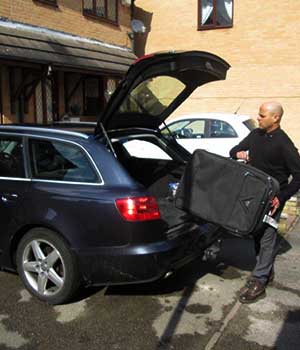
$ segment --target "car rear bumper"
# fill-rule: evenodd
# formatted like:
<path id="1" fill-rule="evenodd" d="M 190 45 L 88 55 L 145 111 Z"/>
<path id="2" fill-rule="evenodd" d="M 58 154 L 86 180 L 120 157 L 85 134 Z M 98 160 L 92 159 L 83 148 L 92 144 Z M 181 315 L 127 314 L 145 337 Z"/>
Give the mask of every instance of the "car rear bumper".
<path id="1" fill-rule="evenodd" d="M 149 282 L 161 278 L 167 273 L 180 267 L 200 256 L 206 248 L 214 242 L 220 235 L 220 230 L 216 229 L 207 231 L 195 225 L 189 231 L 176 237 L 176 234 L 170 234 L 168 240 L 140 245 L 130 245 L 123 247 L 98 248 L 75 252 L 79 259 L 79 263 L 84 281 L 89 285 L 102 285 L 125 284 Z"/>

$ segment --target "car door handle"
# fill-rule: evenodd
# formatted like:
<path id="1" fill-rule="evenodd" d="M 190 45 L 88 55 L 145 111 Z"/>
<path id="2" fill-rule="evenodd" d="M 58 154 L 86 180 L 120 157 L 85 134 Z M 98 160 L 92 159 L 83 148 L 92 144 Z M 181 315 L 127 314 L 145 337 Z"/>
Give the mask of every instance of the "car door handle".
<path id="1" fill-rule="evenodd" d="M 10 201 L 14 201 L 18 199 L 18 195 L 13 193 L 14 194 L 10 194 L 6 193 L 1 195 L 1 200 L 6 203 L 6 202 Z"/>

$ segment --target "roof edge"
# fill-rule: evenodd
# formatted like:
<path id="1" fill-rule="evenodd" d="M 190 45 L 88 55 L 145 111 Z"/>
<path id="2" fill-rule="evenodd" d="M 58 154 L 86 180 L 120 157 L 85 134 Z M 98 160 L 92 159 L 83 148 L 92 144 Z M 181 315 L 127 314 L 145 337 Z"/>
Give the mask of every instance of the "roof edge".
<path id="1" fill-rule="evenodd" d="M 116 49 L 131 53 L 134 51 L 130 48 L 113 44 L 111 44 L 95 39 L 87 38 L 79 36 L 74 34 L 68 33 L 61 31 L 57 31 L 49 28 L 32 25 L 10 20 L 8 18 L 0 16 L 0 26 L 9 29 L 17 29 L 29 32 L 33 32 L 37 34 L 47 34 L 56 38 L 64 39 L 69 40 L 73 40 L 77 42 L 81 42 L 85 43 L 98 45 L 103 47 Z"/>

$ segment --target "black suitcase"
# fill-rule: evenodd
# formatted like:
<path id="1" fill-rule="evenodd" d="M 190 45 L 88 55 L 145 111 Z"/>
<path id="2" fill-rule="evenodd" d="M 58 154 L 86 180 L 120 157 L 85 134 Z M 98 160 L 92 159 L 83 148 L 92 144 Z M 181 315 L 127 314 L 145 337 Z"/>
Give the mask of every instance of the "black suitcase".
<path id="1" fill-rule="evenodd" d="M 187 164 L 176 193 L 175 202 L 177 207 L 186 211 L 196 217 L 220 226 L 228 231 L 241 236 L 245 236 L 256 233 L 262 226 L 264 218 L 270 209 L 270 203 L 279 190 L 279 185 L 278 181 L 265 173 L 249 165 L 202 150 L 196 150 L 193 154 L 191 159 Z"/>

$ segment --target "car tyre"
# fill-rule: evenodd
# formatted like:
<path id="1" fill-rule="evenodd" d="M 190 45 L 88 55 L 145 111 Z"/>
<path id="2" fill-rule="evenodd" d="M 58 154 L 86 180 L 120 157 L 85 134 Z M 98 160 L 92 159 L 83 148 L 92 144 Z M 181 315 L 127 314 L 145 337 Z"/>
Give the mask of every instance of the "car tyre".
<path id="1" fill-rule="evenodd" d="M 53 305 L 65 303 L 73 296 L 78 289 L 80 284 L 80 276 L 76 258 L 62 237 L 50 230 L 45 228 L 36 228 L 29 231 L 21 240 L 17 248 L 16 260 L 18 272 L 25 286 L 30 292 L 41 300 Z"/>

